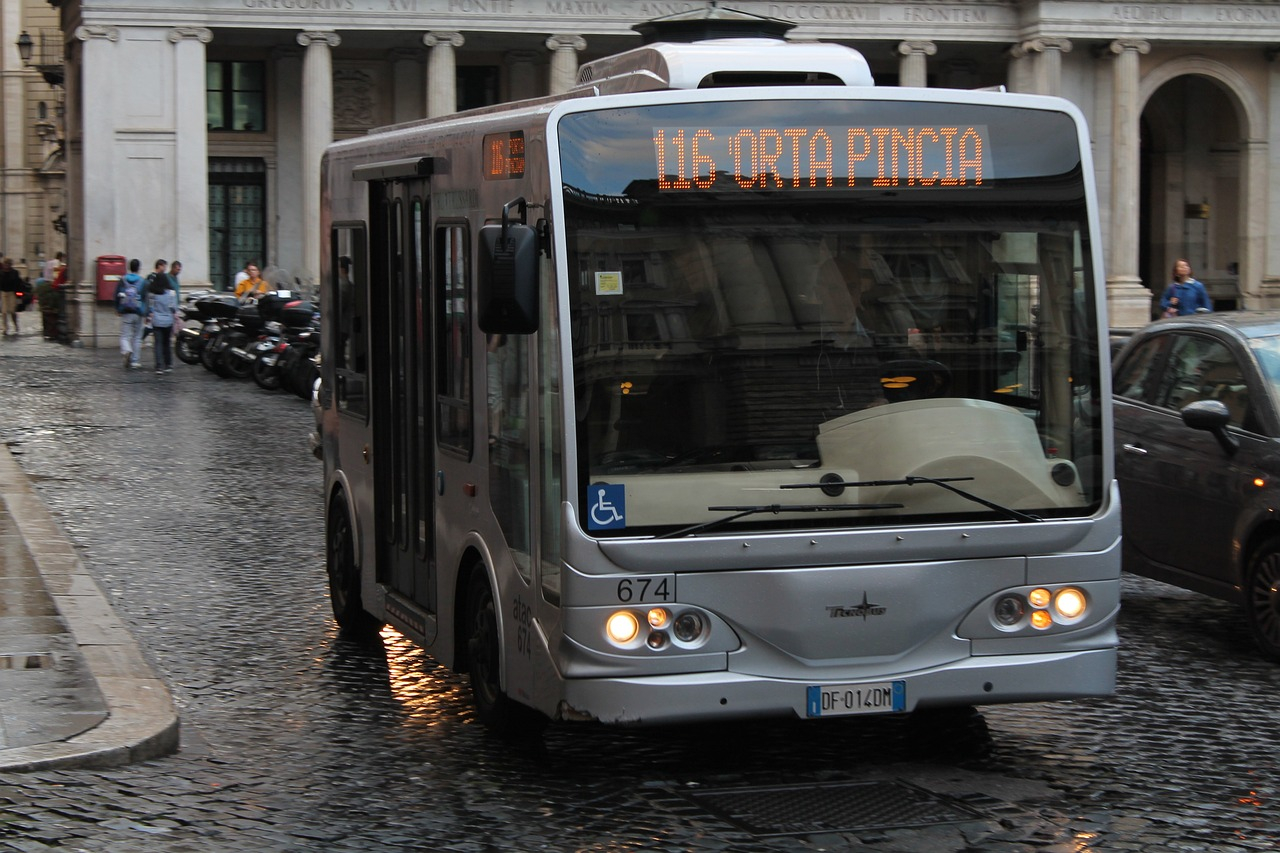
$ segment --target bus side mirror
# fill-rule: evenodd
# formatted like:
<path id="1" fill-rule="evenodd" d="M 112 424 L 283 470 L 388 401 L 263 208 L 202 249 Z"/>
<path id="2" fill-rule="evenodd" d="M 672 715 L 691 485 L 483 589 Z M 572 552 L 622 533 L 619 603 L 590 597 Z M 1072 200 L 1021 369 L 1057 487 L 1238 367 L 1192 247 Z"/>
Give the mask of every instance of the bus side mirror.
<path id="1" fill-rule="evenodd" d="M 479 304 L 479 328 L 487 334 L 528 334 L 538 331 L 538 237 L 535 228 L 521 223 L 483 225 L 480 231 L 478 298 Z"/>

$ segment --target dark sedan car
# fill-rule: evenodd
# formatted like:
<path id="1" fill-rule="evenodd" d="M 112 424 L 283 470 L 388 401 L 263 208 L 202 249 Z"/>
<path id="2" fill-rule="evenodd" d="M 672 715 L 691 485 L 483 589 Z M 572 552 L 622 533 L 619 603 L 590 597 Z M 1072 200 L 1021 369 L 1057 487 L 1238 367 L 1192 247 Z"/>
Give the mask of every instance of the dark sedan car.
<path id="1" fill-rule="evenodd" d="M 1280 310 L 1193 315 L 1156 322 L 1134 334 L 1117 356 L 1114 370 L 1116 471 L 1122 493 L 1124 569 L 1239 604 L 1255 640 L 1264 656 L 1280 662 Z"/>

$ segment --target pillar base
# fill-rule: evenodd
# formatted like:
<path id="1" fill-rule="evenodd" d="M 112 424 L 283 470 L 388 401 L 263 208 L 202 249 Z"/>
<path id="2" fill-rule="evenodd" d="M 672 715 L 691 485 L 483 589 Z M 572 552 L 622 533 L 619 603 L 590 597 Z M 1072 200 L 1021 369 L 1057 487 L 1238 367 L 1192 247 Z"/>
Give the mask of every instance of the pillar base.
<path id="1" fill-rule="evenodd" d="M 1106 284 L 1107 303 L 1110 327 L 1114 329 L 1136 330 L 1150 323 L 1152 318 L 1152 294 L 1137 277 L 1108 277 Z"/>
<path id="2" fill-rule="evenodd" d="M 1242 294 L 1242 308 L 1256 309 L 1265 309 L 1280 308 L 1280 276 L 1274 275 L 1267 275 L 1262 278 L 1258 292 L 1250 294 Z"/>

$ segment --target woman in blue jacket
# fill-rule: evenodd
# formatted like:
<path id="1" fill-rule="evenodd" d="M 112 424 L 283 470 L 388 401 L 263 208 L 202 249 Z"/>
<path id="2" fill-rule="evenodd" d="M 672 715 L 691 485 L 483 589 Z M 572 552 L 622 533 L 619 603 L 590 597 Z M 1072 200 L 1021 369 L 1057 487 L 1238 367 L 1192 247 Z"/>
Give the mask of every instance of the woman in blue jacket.
<path id="1" fill-rule="evenodd" d="M 1192 277 L 1190 263 L 1185 259 L 1178 259 L 1173 266 L 1173 279 L 1166 289 L 1161 299 L 1162 316 L 1166 317 L 1193 314 L 1199 311 L 1211 312 L 1213 307 L 1204 285 Z"/>

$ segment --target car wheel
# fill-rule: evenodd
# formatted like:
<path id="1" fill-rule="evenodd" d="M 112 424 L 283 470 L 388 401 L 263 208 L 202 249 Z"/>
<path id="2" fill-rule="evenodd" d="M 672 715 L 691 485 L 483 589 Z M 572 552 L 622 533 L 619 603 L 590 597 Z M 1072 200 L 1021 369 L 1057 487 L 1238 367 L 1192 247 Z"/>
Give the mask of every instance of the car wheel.
<path id="1" fill-rule="evenodd" d="M 369 636 L 381 626 L 362 606 L 359 569 L 355 561 L 354 542 L 345 498 L 339 495 L 331 503 L 328 521 L 326 560 L 331 606 L 335 620 L 343 631 L 355 636 Z"/>
<path id="2" fill-rule="evenodd" d="M 1249 562 L 1245 580 L 1245 613 L 1249 628 L 1255 642 L 1264 656 L 1280 663 L 1280 537 L 1274 537 L 1263 543 L 1253 554 Z"/>
<path id="3" fill-rule="evenodd" d="M 487 728 L 502 736 L 513 737 L 532 736 L 540 732 L 547 722 L 546 717 L 510 699 L 502 690 L 500 683 L 501 642 L 498 629 L 498 620 L 494 599 L 485 573 L 479 569 L 472 573 L 467 595 L 466 632 L 469 678 L 478 718 Z"/>

